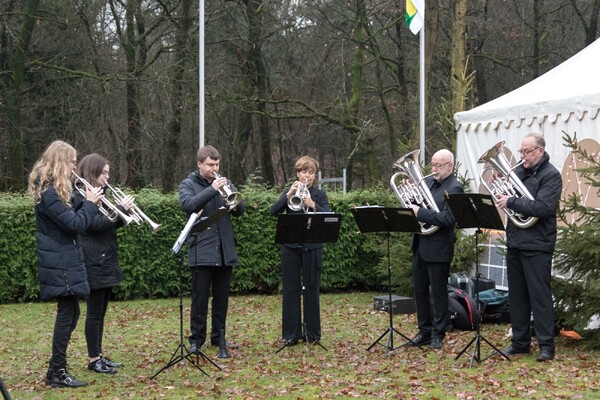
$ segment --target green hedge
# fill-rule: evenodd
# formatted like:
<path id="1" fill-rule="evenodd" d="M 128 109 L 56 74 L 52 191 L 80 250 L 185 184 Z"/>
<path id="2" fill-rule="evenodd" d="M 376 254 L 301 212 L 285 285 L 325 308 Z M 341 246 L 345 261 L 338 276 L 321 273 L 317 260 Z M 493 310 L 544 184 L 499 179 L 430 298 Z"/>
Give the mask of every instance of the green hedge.
<path id="1" fill-rule="evenodd" d="M 187 219 L 179 207 L 177 193 L 164 194 L 152 189 L 145 189 L 135 194 L 136 202 L 144 212 L 164 228 L 154 235 L 148 225 L 131 225 L 118 231 L 120 262 L 125 278 L 115 292 L 116 299 L 155 298 L 172 297 L 178 294 L 180 267 L 183 275 L 183 291 L 189 291 L 190 273 L 185 264 L 185 245 L 176 258 L 170 251 Z M 391 190 L 352 191 L 347 194 L 329 193 L 332 210 L 342 214 L 342 225 L 339 242 L 326 245 L 321 288 L 325 291 L 370 290 L 387 290 L 387 239 L 385 234 L 360 234 L 350 210 L 352 206 L 378 204 L 398 207 Z M 242 189 L 247 212 L 240 218 L 233 218 L 237 238 L 240 266 L 234 269 L 232 293 L 277 293 L 280 289 L 279 245 L 274 242 L 276 218 L 268 212 L 279 195 L 279 190 L 249 186 Z M 1 243 L 0 262 L 0 303 L 38 300 L 37 263 L 35 245 L 35 219 L 32 200 L 25 195 L 0 194 L 0 239 Z M 409 234 L 392 234 L 390 241 L 390 262 L 393 272 L 393 286 L 397 294 L 411 295 Z M 460 266 L 470 261 L 468 252 L 457 251 L 456 270 L 465 269 Z"/>

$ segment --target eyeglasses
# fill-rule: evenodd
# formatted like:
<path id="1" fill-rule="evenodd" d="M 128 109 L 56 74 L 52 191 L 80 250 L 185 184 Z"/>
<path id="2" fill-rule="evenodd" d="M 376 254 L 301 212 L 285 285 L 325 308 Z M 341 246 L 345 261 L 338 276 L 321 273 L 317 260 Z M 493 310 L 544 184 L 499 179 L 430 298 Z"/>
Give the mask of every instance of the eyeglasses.
<path id="1" fill-rule="evenodd" d="M 529 154 L 532 152 L 540 148 L 541 147 L 537 146 L 532 149 L 519 149 L 518 152 L 519 153 L 524 156 L 530 155 Z"/>
<path id="2" fill-rule="evenodd" d="M 451 164 L 451 162 L 447 162 L 443 163 L 431 163 L 431 167 L 434 168 L 440 168 L 448 164 Z"/>
<path id="3" fill-rule="evenodd" d="M 72 165 L 76 166 L 77 164 L 77 160 L 73 160 L 71 161 Z"/>
<path id="4" fill-rule="evenodd" d="M 101 175 L 108 176 L 109 176 L 109 171 L 103 171 L 102 170 Z"/>

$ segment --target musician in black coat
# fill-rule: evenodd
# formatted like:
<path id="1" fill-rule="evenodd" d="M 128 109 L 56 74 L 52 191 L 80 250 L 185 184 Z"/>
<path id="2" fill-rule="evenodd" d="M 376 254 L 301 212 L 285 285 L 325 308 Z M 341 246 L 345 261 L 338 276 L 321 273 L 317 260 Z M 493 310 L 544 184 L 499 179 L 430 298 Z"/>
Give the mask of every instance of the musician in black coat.
<path id="1" fill-rule="evenodd" d="M 100 212 L 96 203 L 101 196 L 101 188 L 85 189 L 85 200 L 81 202 L 77 208 L 73 206 L 73 194 L 72 173 L 77 165 L 76 150 L 64 141 L 55 141 L 49 145 L 41 157 L 34 165 L 29 177 L 28 191 L 35 201 L 37 254 L 40 291 L 40 300 L 57 300 L 57 311 L 52 340 L 52 351 L 45 383 L 54 387 L 77 387 L 86 386 L 85 382 L 77 380 L 67 369 L 67 347 L 80 315 L 79 297 L 86 297 L 90 294 L 81 246 L 80 234 L 90 225 L 95 215 Z"/>
<path id="2" fill-rule="evenodd" d="M 282 339 L 285 345 L 295 345 L 300 338 L 316 344 L 321 340 L 320 307 L 320 283 L 322 270 L 323 248 L 323 243 L 298 243 L 281 245 L 282 301 Z M 327 195 L 324 191 L 315 186 L 315 180 L 319 165 L 315 159 L 304 155 L 298 159 L 295 164 L 297 179 L 289 188 L 284 191 L 271 209 L 271 215 L 283 213 L 329 212 L 330 208 Z M 289 201 L 294 196 L 301 196 L 304 204 L 297 210 L 292 210 L 289 206 Z M 303 285 L 304 289 L 304 319 L 306 326 L 306 332 L 302 332 L 301 297 Z M 304 195 L 298 190 L 305 185 L 309 188 Z"/>
<path id="3" fill-rule="evenodd" d="M 100 373 L 117 373 L 115 368 L 121 367 L 122 363 L 114 361 L 105 355 L 103 347 L 104 322 L 113 288 L 119 285 L 123 277 L 118 261 L 117 229 L 125 225 L 123 220 L 113 211 L 101 205 L 111 219 L 102 213 L 96 214 L 90 225 L 82 235 L 83 252 L 90 290 L 90 294 L 87 300 L 87 310 L 85 324 L 85 334 L 89 358 L 88 369 Z M 105 193 L 110 172 L 110 166 L 108 160 L 95 152 L 84 157 L 78 164 L 78 175 L 94 187 L 101 187 Z M 124 196 L 117 205 L 113 198 L 108 200 L 126 216 L 134 204 L 132 196 Z M 75 197 L 75 204 L 83 200 L 81 194 L 77 193 Z"/>
<path id="4" fill-rule="evenodd" d="M 245 211 L 244 201 L 241 201 L 204 231 L 191 234 L 188 240 L 188 265 L 192 270 L 191 308 L 190 325 L 191 331 L 189 353 L 197 353 L 206 340 L 207 328 L 208 300 L 212 290 L 212 320 L 210 338 L 211 344 L 215 346 L 219 344 L 221 330 L 225 333 L 232 268 L 239 264 L 236 248 L 236 241 L 231 216 L 240 217 Z M 228 207 L 221 192 L 226 185 L 232 192 L 236 192 L 235 186 L 225 177 L 216 178 L 214 174 L 219 172 L 221 155 L 213 146 L 204 146 L 198 150 L 197 157 L 198 171 L 192 173 L 179 184 L 179 197 L 180 203 L 188 218 L 194 213 L 201 211 L 200 221 L 209 217 L 221 207 Z M 233 342 L 225 341 L 226 347 L 233 348 L 237 347 Z"/>
<path id="5" fill-rule="evenodd" d="M 419 331 L 409 344 L 428 345 L 433 349 L 439 349 L 443 346 L 448 309 L 448 297 L 447 286 L 451 262 L 453 258 L 455 238 L 455 221 L 445 200 L 445 195 L 464 193 L 464 189 L 453 174 L 454 164 L 453 154 L 449 150 L 441 149 L 433 155 L 431 163 L 433 175 L 425 180 L 439 211 L 412 205 L 413 210 L 419 222 L 425 223 L 427 227 L 434 226 L 440 228 L 432 234 L 414 234 L 412 240 L 412 273 Z M 433 303 L 433 312 L 430 304 Z"/>
<path id="6" fill-rule="evenodd" d="M 551 287 L 551 278 L 552 260 L 557 234 L 557 215 L 562 187 L 562 179 L 559 171 L 549 162 L 550 158 L 545 149 L 545 141 L 542 135 L 535 133 L 527 135 L 522 141 L 519 152 L 523 163 L 513 171 L 534 198 L 500 195 L 497 202 L 500 207 L 509 209 L 525 217 L 535 217 L 539 220 L 530 227 L 518 226 L 509 218 L 507 225 L 507 272 L 511 315 L 512 337 L 511 345 L 503 352 L 509 355 L 530 352 L 531 338 L 531 313 L 533 312 L 533 322 L 540 351 L 537 361 L 553 360 L 555 354 L 554 333 L 554 306 Z"/>

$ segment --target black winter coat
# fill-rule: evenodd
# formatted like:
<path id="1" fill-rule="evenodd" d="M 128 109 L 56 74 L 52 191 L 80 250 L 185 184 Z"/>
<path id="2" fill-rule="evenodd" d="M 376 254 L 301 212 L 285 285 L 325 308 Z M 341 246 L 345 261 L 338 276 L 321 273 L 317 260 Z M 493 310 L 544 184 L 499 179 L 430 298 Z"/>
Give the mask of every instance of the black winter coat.
<path id="1" fill-rule="evenodd" d="M 188 240 L 188 263 L 189 267 L 204 266 L 238 266 L 239 262 L 236 249 L 236 241 L 231 216 L 240 217 L 246 209 L 242 200 L 234 209 L 220 218 L 207 229 L 201 232 L 191 234 Z M 221 207 L 227 207 L 219 191 L 215 190 L 209 182 L 196 171 L 192 173 L 179 184 L 179 195 L 180 203 L 188 218 L 194 213 L 203 210 L 199 221 L 204 220 Z M 232 191 L 236 191 L 235 187 L 229 182 Z"/>
<path id="2" fill-rule="evenodd" d="M 60 200 L 54 186 L 50 185 L 41 195 L 41 201 L 35 205 L 36 221 L 36 234 L 40 296 L 40 300 L 50 300 L 60 296 L 76 295 L 84 297 L 88 296 L 90 291 L 82 252 L 80 235 L 91 224 L 93 217 L 99 213 L 97 205 L 89 201 L 81 202 L 79 208 L 69 207 Z"/>
<path id="3" fill-rule="evenodd" d="M 111 222 L 103 213 L 97 213 L 93 218 L 91 224 L 81 236 L 83 249 L 84 261 L 87 273 L 89 286 L 92 290 L 108 288 L 118 286 L 123 278 L 122 272 L 119 266 L 117 234 L 117 229 L 125 225 L 120 217 L 115 222 Z M 77 193 L 75 196 L 75 203 L 76 205 L 85 200 L 81 194 Z M 124 208 L 118 205 L 122 212 L 126 212 Z"/>
<path id="4" fill-rule="evenodd" d="M 557 235 L 557 223 L 556 216 L 562 190 L 562 179 L 560 173 L 549 161 L 549 155 L 545 152 L 543 157 L 539 164 L 533 168 L 525 170 L 521 165 L 514 170 L 516 174 L 528 190 L 534 199 L 511 197 L 506 204 L 508 208 L 526 217 L 539 217 L 538 222 L 528 229 L 522 229 L 513 224 L 511 220 L 507 223 L 507 246 L 514 249 L 547 252 L 553 252 Z"/>

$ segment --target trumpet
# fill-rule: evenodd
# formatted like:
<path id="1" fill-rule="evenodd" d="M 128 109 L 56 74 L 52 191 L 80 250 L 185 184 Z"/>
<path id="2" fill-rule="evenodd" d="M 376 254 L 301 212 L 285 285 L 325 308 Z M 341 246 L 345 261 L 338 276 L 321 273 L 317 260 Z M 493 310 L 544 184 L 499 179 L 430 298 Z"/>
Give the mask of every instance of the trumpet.
<path id="1" fill-rule="evenodd" d="M 310 193 L 308 189 L 307 179 L 305 182 L 299 184 L 294 195 L 291 196 L 288 200 L 288 206 L 291 210 L 296 211 L 304 210 L 305 214 L 308 210 L 308 207 L 306 207 L 305 202 L 305 197 L 310 197 Z"/>
<path id="2" fill-rule="evenodd" d="M 115 205 L 108 200 L 104 194 L 100 199 L 103 205 L 99 205 L 100 212 L 102 212 L 111 222 L 115 222 L 119 218 L 121 218 L 126 226 L 134 220 L 134 219 L 122 211 Z M 77 191 L 85 197 L 86 195 L 84 190 L 77 186 L 78 181 L 82 183 L 87 189 L 93 189 L 94 187 L 87 181 L 72 171 L 72 173 L 76 179 L 75 180 L 75 187 Z"/>
<path id="3" fill-rule="evenodd" d="M 150 219 L 136 204 L 129 210 L 129 214 L 133 219 L 134 222 L 139 225 L 143 222 L 147 222 L 151 227 L 153 233 L 157 233 L 162 227 L 162 224 L 158 224 Z M 126 196 L 126 195 L 120 188 L 111 186 L 107 181 L 106 185 L 111 191 L 113 198 L 117 203 L 121 203 Z"/>
<path id="4" fill-rule="evenodd" d="M 229 184 L 225 184 L 219 191 L 230 210 L 236 207 L 240 203 L 242 199 L 242 195 L 238 192 L 234 192 L 231 188 Z M 216 172 L 212 172 L 215 179 L 221 178 L 222 176 Z"/>

